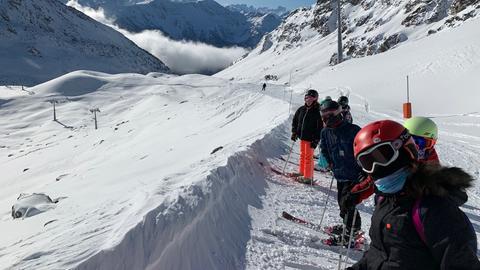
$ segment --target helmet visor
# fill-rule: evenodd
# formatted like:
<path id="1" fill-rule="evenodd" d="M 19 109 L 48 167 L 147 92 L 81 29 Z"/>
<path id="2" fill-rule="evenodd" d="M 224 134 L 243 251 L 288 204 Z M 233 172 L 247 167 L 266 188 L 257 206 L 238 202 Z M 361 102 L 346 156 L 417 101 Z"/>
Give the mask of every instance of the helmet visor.
<path id="1" fill-rule="evenodd" d="M 419 136 L 413 135 L 412 136 L 412 137 L 419 150 L 429 149 L 433 147 L 435 143 L 435 140 Z"/>
<path id="2" fill-rule="evenodd" d="M 361 153 L 357 157 L 357 161 L 364 171 L 368 173 L 373 173 L 377 165 L 384 166 L 388 166 L 394 161 L 395 161 L 399 154 L 399 151 L 393 146 L 391 142 L 383 142 L 385 143 L 378 144 L 367 150 Z"/>

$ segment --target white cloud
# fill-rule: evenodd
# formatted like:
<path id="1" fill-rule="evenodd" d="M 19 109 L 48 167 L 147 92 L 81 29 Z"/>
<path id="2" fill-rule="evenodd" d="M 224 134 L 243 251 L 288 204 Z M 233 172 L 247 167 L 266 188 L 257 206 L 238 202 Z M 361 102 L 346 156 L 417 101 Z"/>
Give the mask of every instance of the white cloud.
<path id="1" fill-rule="evenodd" d="M 135 43 L 161 60 L 175 73 L 182 74 L 196 73 L 207 74 L 212 74 L 221 70 L 227 67 L 234 61 L 246 53 L 246 49 L 240 47 L 222 48 L 215 47 L 207 44 L 197 42 L 185 41 L 176 41 L 167 37 L 161 32 L 157 30 L 146 30 L 139 33 L 133 33 L 123 29 L 114 24 L 113 20 L 105 16 L 105 12 L 102 8 L 96 9 L 82 6 L 75 0 L 69 0 L 68 5 L 84 13 L 88 16 L 117 30 Z"/>

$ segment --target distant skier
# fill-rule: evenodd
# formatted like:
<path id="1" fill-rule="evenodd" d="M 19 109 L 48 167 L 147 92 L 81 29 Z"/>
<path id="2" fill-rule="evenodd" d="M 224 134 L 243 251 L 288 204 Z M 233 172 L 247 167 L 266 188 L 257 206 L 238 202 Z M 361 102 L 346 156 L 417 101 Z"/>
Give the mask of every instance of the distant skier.
<path id="1" fill-rule="evenodd" d="M 265 91 L 266 89 L 266 85 L 267 87 L 266 83 L 263 83 L 262 87 L 262 91 Z"/>
<path id="2" fill-rule="evenodd" d="M 472 186 L 474 179 L 460 168 L 435 166 L 419 163 L 417 159 L 417 149 L 413 140 L 407 129 L 399 123 L 389 120 L 372 122 L 359 131 L 355 138 L 354 145 L 355 158 L 365 172 L 375 181 L 376 205 L 372 216 L 370 232 L 371 244 L 362 259 L 347 269 L 352 270 L 391 270 L 396 269 L 409 270 L 420 269 L 424 270 L 459 269 L 480 270 L 480 262 L 476 254 L 477 250 L 476 234 L 469 219 L 459 207 L 467 201 L 465 189 Z"/>
<path id="3" fill-rule="evenodd" d="M 323 127 L 322 119 L 321 119 L 318 100 L 318 91 L 311 89 L 306 92 L 304 99 L 306 105 L 301 106 L 296 112 L 293 118 L 292 125 L 292 134 L 291 138 L 294 142 L 300 137 L 300 154 L 299 171 L 297 179 L 299 182 L 310 183 L 313 181 L 314 166 L 313 157 L 313 153 L 319 142 L 320 133 Z"/>
<path id="4" fill-rule="evenodd" d="M 323 121 L 325 126 L 321 133 L 321 150 L 322 154 L 330 165 L 332 171 L 337 182 L 337 200 L 340 207 L 340 216 L 343 220 L 343 224 L 334 226 L 331 230 L 332 234 L 340 235 L 344 232 L 343 227 L 346 225 L 344 239 L 349 236 L 353 220 L 355 214 L 357 214 L 353 228 L 354 232 L 360 230 L 361 226 L 361 218 L 357 211 L 354 207 L 342 207 L 346 204 L 343 203 L 344 197 L 350 191 L 352 186 L 356 183 L 361 170 L 354 157 L 353 148 L 353 141 L 360 127 L 344 121 L 341 113 L 341 109 L 338 103 L 332 100 L 327 100 L 322 103 L 320 108 Z M 339 239 L 333 239 L 331 244 L 336 245 L 335 241 Z"/>
<path id="5" fill-rule="evenodd" d="M 345 121 L 351 123 L 353 122 L 353 119 L 350 111 L 349 100 L 347 96 L 340 96 L 337 101 L 341 107 L 342 109 L 342 113 L 344 120 Z"/>
<path id="6" fill-rule="evenodd" d="M 435 164 L 440 164 L 439 158 L 436 151 L 434 147 L 436 143 L 438 136 L 438 130 L 437 126 L 434 121 L 426 117 L 417 116 L 406 120 L 404 123 L 404 127 L 408 129 L 414 141 L 417 146 L 419 157 L 418 157 L 420 162 L 425 162 Z"/>

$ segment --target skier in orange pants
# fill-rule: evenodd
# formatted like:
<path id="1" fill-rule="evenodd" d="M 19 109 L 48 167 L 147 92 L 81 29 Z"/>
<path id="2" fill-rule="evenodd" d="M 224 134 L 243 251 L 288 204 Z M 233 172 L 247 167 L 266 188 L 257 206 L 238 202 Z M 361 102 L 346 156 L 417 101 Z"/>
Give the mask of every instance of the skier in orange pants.
<path id="1" fill-rule="evenodd" d="M 318 100 L 318 92 L 310 88 L 305 95 L 305 105 L 301 106 L 296 112 L 293 118 L 292 125 L 292 134 L 291 138 L 294 142 L 300 137 L 300 156 L 299 171 L 297 179 L 298 181 L 306 183 L 311 183 L 313 180 L 314 165 L 313 156 L 314 150 L 318 145 L 320 137 L 320 133 L 323 127 L 323 123 L 321 118 Z"/>

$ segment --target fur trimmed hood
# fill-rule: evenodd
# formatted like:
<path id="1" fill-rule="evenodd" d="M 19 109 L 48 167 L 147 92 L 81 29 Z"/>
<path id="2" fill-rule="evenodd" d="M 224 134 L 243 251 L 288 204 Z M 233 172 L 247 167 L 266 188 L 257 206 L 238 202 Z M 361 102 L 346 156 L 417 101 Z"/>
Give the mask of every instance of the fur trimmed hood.
<path id="1" fill-rule="evenodd" d="M 417 198 L 419 197 L 431 195 L 442 197 L 449 197 L 455 201 L 457 205 L 461 205 L 465 203 L 468 198 L 465 190 L 473 185 L 474 178 L 462 169 L 457 167 L 445 167 L 438 165 L 420 164 L 415 168 L 413 168 L 413 172 L 409 177 L 406 192 Z"/>

